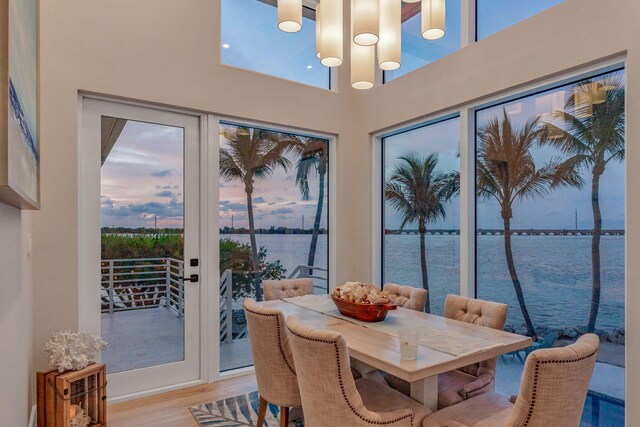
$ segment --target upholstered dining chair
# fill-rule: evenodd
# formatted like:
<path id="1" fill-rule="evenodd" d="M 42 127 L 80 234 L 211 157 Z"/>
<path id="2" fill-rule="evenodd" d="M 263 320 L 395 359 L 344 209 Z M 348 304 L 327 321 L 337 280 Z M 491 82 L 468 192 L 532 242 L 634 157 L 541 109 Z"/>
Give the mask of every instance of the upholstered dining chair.
<path id="1" fill-rule="evenodd" d="M 404 286 L 392 283 L 387 283 L 383 285 L 383 290 L 392 296 L 393 300 L 392 302 L 398 306 L 409 309 L 424 312 L 428 293 L 425 289 L 408 286 Z"/>
<path id="2" fill-rule="evenodd" d="M 243 306 L 247 323 L 251 348 L 253 356 L 260 400 L 258 415 L 257 426 L 263 427 L 268 402 L 280 407 L 280 426 L 288 426 L 289 409 L 293 407 L 301 407 L 301 401 L 293 356 L 289 343 L 284 316 L 279 310 L 263 307 L 251 299 L 246 299 Z"/>
<path id="3" fill-rule="evenodd" d="M 425 419 L 422 427 L 546 427 L 551 426 L 578 427 L 596 359 L 599 346 L 599 340 L 596 334 L 587 334 L 578 339 L 576 343 L 565 347 L 537 350 L 532 352 L 526 360 L 520 386 L 520 392 L 513 403 L 505 396 L 495 393 L 489 393 L 474 397 L 461 403 L 436 412 Z"/>
<path id="4" fill-rule="evenodd" d="M 342 335 L 336 332 L 310 329 L 304 325 L 293 315 L 286 319 L 295 365 L 300 367 L 297 372 L 299 388 L 303 407 L 305 427 L 349 426 L 354 427 L 374 426 L 403 427 L 420 426 L 423 418 L 429 413 L 423 405 L 380 383 L 367 379 L 354 380 L 350 370 L 347 344 Z"/>
<path id="5" fill-rule="evenodd" d="M 311 278 L 299 278 L 297 279 L 273 280 L 263 280 L 262 285 L 263 285 L 264 297 L 265 301 L 308 295 L 313 293 L 313 282 Z"/>
<path id="6" fill-rule="evenodd" d="M 441 409 L 461 402 L 474 396 L 494 391 L 495 382 L 495 371 L 498 357 L 438 375 L 438 408 Z M 507 305 L 503 304 L 453 295 L 448 295 L 445 300 L 444 317 L 500 330 L 504 329 L 507 313 Z M 409 394 L 409 383 L 389 375 L 385 377 L 389 385 L 405 394 Z"/>

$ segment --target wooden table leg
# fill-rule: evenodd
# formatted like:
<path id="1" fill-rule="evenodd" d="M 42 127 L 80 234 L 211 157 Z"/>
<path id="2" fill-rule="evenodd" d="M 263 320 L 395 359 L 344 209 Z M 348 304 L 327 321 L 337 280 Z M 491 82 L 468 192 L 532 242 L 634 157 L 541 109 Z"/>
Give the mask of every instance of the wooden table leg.
<path id="1" fill-rule="evenodd" d="M 430 377 L 424 379 L 412 382 L 410 386 L 410 397 L 421 403 L 429 410 L 433 412 L 437 411 L 438 401 L 438 375 Z"/>

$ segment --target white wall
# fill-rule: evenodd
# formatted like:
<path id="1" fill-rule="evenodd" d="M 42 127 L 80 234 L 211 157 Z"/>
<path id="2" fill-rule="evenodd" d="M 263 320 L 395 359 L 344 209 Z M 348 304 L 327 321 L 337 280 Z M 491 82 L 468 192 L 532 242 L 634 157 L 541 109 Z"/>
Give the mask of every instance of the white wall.
<path id="1" fill-rule="evenodd" d="M 0 204 L 0 351 L 0 426 L 27 426 L 30 408 L 30 389 L 33 384 L 32 359 L 32 291 L 30 273 L 30 261 L 26 254 L 26 245 L 30 224 L 30 213 L 25 212 Z"/>

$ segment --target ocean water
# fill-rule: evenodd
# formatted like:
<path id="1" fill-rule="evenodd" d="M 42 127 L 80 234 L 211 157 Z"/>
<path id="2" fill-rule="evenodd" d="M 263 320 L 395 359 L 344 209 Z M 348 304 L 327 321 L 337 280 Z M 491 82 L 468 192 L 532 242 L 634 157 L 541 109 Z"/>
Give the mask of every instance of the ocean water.
<path id="1" fill-rule="evenodd" d="M 588 319 L 591 295 L 591 240 L 589 236 L 513 236 L 512 240 L 515 262 L 524 293 L 526 303 L 535 326 L 562 327 L 585 325 Z M 478 236 L 477 243 L 477 298 L 503 302 L 509 305 L 507 324 L 524 323 L 508 272 L 504 252 L 502 236 Z M 602 272 L 602 292 L 597 327 L 607 329 L 624 327 L 624 236 L 603 236 L 601 244 Z M 441 314 L 446 294 L 459 294 L 460 273 L 459 264 L 459 236 L 427 236 L 427 256 L 432 312 Z M 419 247 L 419 235 L 390 235 L 385 237 L 385 281 L 421 287 L 421 277 Z M 268 260 L 280 260 L 289 274 L 298 264 L 306 264 L 311 235 L 257 235 L 258 245 L 267 247 Z M 327 235 L 320 235 L 316 257 L 316 265 L 322 267 L 327 266 Z M 229 235 L 236 241 L 249 242 L 249 235 Z"/>

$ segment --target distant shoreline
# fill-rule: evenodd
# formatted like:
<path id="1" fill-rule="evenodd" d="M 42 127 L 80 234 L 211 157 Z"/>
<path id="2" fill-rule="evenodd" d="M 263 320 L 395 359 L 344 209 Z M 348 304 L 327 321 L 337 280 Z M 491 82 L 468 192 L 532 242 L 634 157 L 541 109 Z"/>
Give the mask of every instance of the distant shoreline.
<path id="1" fill-rule="evenodd" d="M 531 236 L 589 236 L 593 234 L 593 229 L 513 229 L 510 235 Z M 182 234 L 184 229 L 178 228 L 166 228 L 162 229 L 142 228 L 104 227 L 101 234 L 139 235 L 176 234 Z M 255 230 L 256 234 L 263 235 L 308 235 L 313 234 L 313 229 L 289 228 L 285 227 L 262 228 Z M 220 235 L 237 235 L 250 234 L 249 229 L 224 227 L 219 229 Z M 428 229 L 426 233 L 429 235 L 460 235 L 460 229 Z M 385 229 L 385 235 L 410 235 L 419 234 L 417 229 L 406 229 L 402 230 L 392 229 Z M 504 235 L 504 229 L 478 229 L 476 235 Z M 625 236 L 625 229 L 607 229 L 602 231 L 602 236 Z M 327 235 L 327 229 L 320 229 L 318 234 Z"/>

